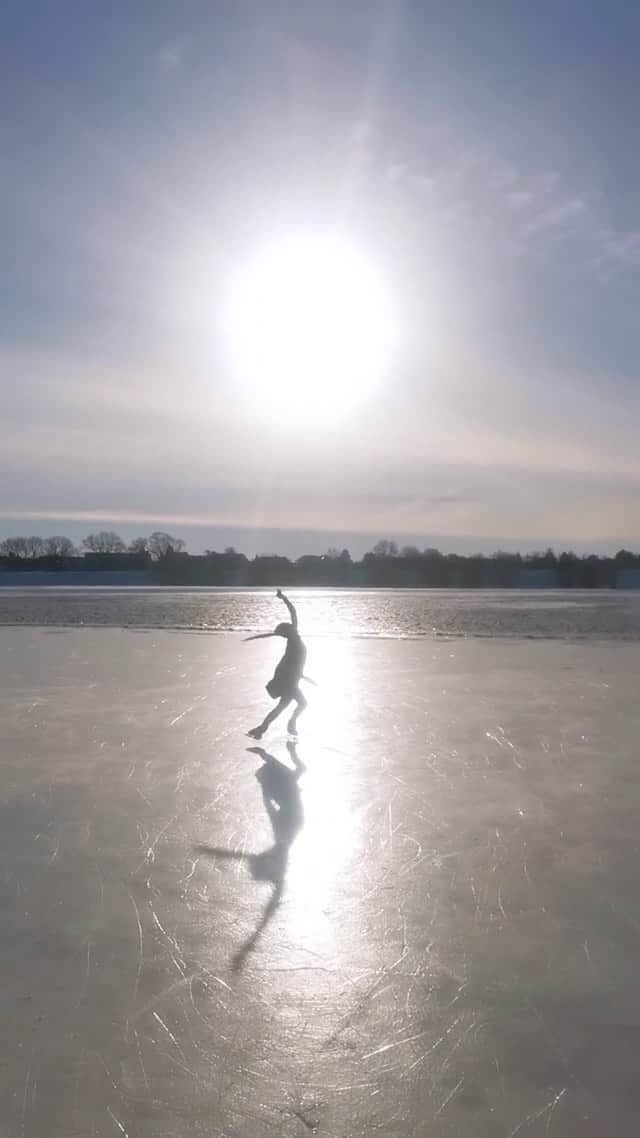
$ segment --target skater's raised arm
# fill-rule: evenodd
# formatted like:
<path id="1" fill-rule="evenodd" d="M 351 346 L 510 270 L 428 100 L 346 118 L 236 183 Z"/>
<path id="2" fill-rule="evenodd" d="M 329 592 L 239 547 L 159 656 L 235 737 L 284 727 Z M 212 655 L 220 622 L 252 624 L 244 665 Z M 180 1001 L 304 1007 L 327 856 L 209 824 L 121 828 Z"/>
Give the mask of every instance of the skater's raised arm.
<path id="1" fill-rule="evenodd" d="M 283 593 L 279 588 L 277 592 L 277 597 L 283 601 L 289 612 L 294 630 L 297 630 L 297 615 L 296 610 L 293 604 Z"/>

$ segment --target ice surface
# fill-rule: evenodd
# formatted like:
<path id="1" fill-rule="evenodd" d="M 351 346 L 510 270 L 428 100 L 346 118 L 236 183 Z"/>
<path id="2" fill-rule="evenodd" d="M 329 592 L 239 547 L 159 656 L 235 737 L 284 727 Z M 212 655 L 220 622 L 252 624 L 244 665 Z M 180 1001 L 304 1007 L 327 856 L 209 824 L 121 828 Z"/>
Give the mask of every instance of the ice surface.
<path id="1" fill-rule="evenodd" d="M 601 589 L 556 591 L 416 589 L 295 589 L 290 594 L 297 604 L 303 635 L 385 637 L 492 637 L 562 639 L 599 639 L 640 641 L 640 593 Z M 285 614 L 272 589 L 206 588 L 87 588 L 49 587 L 3 588 L 0 573 L 0 625 L 66 626 L 103 627 L 257 632 L 273 628 Z"/>
<path id="2" fill-rule="evenodd" d="M 245 646 L 237 637 L 111 630 L 62 632 L 4 629 L 0 654 L 2 993 L 0 1084 L 0 1138 L 255 1138 L 303 1135 L 462 1138 L 637 1138 L 640 1122 L 640 895 L 638 891 L 638 644 L 310 640 L 308 672 L 317 680 L 294 755 L 277 725 L 263 743 L 269 759 L 249 750 L 245 730 L 260 720 L 269 703 L 263 688 L 278 647 L 269 641 Z"/>

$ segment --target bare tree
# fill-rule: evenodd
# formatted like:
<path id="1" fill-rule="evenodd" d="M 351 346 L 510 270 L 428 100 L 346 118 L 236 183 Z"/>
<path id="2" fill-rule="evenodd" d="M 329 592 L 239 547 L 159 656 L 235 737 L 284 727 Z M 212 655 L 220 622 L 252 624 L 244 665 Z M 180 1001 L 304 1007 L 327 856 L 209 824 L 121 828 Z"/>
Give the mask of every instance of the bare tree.
<path id="1" fill-rule="evenodd" d="M 19 558 L 25 558 L 27 555 L 27 540 L 23 537 L 10 537 L 0 542 L 0 552 L 3 556 L 7 556 Z"/>
<path id="2" fill-rule="evenodd" d="M 156 561 L 166 556 L 171 552 L 178 553 L 184 549 L 184 541 L 161 531 L 156 531 L 150 535 L 148 542 L 148 551 Z"/>
<path id="3" fill-rule="evenodd" d="M 0 543 L 0 552 L 4 558 L 24 558 L 25 552 L 24 537 L 6 537 L 4 541 Z"/>
<path id="4" fill-rule="evenodd" d="M 134 554 L 146 554 L 148 551 L 148 538 L 141 536 L 132 540 L 129 545 L 127 551 Z"/>
<path id="5" fill-rule="evenodd" d="M 375 544 L 372 551 L 373 555 L 377 558 L 384 558 L 395 557 L 398 553 L 398 548 L 396 542 L 384 539 L 382 539 Z"/>
<path id="6" fill-rule="evenodd" d="M 50 556 L 71 557 L 76 552 L 73 543 L 69 538 L 64 536 L 55 535 L 43 539 L 44 555 Z"/>
<path id="7" fill-rule="evenodd" d="M 30 536 L 24 539 L 25 543 L 26 556 L 30 559 L 38 558 L 42 556 L 44 551 L 44 543 L 42 538 L 38 536 Z"/>
<path id="8" fill-rule="evenodd" d="M 88 535 L 83 541 L 83 545 L 89 552 L 101 554 L 110 553 L 120 553 L 125 552 L 125 545 L 120 536 L 112 531 L 101 531 L 97 533 Z"/>

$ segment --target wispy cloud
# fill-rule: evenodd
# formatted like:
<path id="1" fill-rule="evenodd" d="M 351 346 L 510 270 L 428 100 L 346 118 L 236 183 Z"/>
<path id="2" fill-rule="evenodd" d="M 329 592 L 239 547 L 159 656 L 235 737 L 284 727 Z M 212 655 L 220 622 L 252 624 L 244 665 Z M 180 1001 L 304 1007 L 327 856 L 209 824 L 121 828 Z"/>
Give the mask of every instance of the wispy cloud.
<path id="1" fill-rule="evenodd" d="M 86 358 L 15 350 L 0 356 L 0 368 L 15 396 L 0 427 L 0 518 L 62 518 L 92 524 L 106 520 L 155 525 L 247 525 L 369 532 L 437 533 L 488 539 L 494 533 L 521 533 L 543 542 L 556 536 L 576 541 L 640 530 L 640 462 L 636 442 L 640 428 L 640 397 L 617 407 L 603 392 L 578 393 L 569 376 L 520 375 L 517 388 L 506 362 L 458 360 L 418 402 L 414 391 L 388 390 L 385 404 L 362 414 L 349 448 L 308 430 L 292 438 L 229 406 L 220 421 L 214 404 L 191 399 L 171 369 L 139 370 L 129 364 L 96 367 Z M 24 407 L 37 408 L 37 415 L 24 416 Z"/>
<path id="2" fill-rule="evenodd" d="M 165 44 L 156 51 L 153 56 L 154 64 L 159 74 L 163 76 L 169 76 L 180 70 L 185 64 L 190 47 L 190 42 L 185 38 L 180 38 Z"/>
<path id="3" fill-rule="evenodd" d="M 640 262 L 640 228 L 614 227 L 608 219 L 607 200 L 601 184 L 578 171 L 549 168 L 542 162 L 537 169 L 534 157 L 526 168 L 491 145 L 475 143 L 471 145 L 441 124 L 437 131 L 438 143 L 432 158 L 426 160 L 394 142 L 392 159 L 388 155 L 389 142 L 377 139 L 375 157 L 378 168 L 385 182 L 421 197 L 433 217 L 455 225 L 463 231 L 465 239 L 491 241 L 494 253 L 499 253 L 507 247 L 519 253 L 552 251 L 568 237 L 582 242 L 586 253 L 595 265 L 605 261 L 613 268 L 636 268 Z M 427 142 L 423 151 L 430 154 Z"/>

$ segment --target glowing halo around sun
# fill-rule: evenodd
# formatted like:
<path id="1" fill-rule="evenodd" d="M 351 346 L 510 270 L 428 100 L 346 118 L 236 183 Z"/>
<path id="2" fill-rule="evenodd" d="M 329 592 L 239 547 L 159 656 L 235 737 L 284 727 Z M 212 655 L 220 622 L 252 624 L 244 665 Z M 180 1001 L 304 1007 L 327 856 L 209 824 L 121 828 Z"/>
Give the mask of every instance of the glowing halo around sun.
<path id="1" fill-rule="evenodd" d="M 287 424 L 327 425 L 336 422 L 371 396 L 391 362 L 397 333 L 392 301 L 378 270 L 358 246 L 336 235 L 297 235 L 276 239 L 261 246 L 232 274 L 226 299 L 225 322 L 233 369 L 249 401 L 265 413 Z"/>

